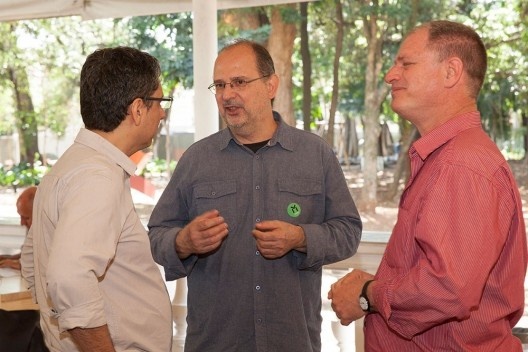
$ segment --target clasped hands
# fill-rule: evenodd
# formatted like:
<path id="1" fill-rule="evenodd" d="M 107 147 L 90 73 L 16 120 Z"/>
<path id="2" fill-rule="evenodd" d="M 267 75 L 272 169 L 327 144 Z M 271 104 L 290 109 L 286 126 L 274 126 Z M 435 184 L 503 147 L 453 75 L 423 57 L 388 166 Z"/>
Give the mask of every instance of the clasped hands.
<path id="1" fill-rule="evenodd" d="M 366 281 L 374 278 L 374 276 L 366 272 L 359 270 L 354 270 L 332 284 L 327 296 L 331 301 L 331 306 L 335 313 L 341 324 L 346 326 L 365 315 L 365 313 L 359 305 L 359 298 L 362 289 Z"/>
<path id="2" fill-rule="evenodd" d="M 175 246 L 179 257 L 183 260 L 192 254 L 204 254 L 216 251 L 228 234 L 229 230 L 228 225 L 217 210 L 212 210 L 203 213 L 195 218 L 188 224 L 184 227 L 176 237 L 176 242 Z M 262 256 L 268 259 L 273 259 L 281 257 L 293 249 L 305 252 L 306 246 L 304 232 L 301 227 L 286 222 L 275 220 L 258 222 L 252 232 L 256 242 L 256 246 Z"/>

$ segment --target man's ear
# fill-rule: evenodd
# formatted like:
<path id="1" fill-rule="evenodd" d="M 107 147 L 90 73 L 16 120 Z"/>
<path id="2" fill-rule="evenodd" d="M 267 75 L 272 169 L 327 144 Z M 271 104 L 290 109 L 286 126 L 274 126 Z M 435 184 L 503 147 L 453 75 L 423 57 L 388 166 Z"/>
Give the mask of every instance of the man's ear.
<path id="1" fill-rule="evenodd" d="M 143 100 L 139 98 L 137 98 L 129 105 L 128 110 L 128 115 L 131 116 L 132 120 L 136 126 L 140 125 L 142 116 L 146 113 L 145 109 L 145 105 Z"/>
<path id="2" fill-rule="evenodd" d="M 464 72 L 464 65 L 461 59 L 457 57 L 452 57 L 445 60 L 446 67 L 445 78 L 445 86 L 449 88 L 454 87 L 460 80 Z"/>
<path id="3" fill-rule="evenodd" d="M 279 77 L 276 75 L 278 74 L 272 74 L 269 78 L 267 82 L 268 95 L 270 99 L 272 99 L 276 96 L 279 84 Z"/>

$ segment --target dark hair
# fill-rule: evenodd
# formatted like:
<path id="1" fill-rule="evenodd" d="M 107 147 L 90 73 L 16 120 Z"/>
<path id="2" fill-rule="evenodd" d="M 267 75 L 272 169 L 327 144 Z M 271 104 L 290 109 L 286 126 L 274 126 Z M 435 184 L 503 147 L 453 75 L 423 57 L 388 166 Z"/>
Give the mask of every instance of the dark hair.
<path id="1" fill-rule="evenodd" d="M 88 56 L 81 70 L 80 83 L 80 106 L 81 114 L 85 127 L 90 130 L 98 130 L 111 133 L 126 118 L 128 106 L 137 98 L 149 97 L 159 87 L 161 71 L 158 60 L 151 55 L 133 48 L 124 47 L 98 49 Z M 146 102 L 149 108 L 153 102 Z"/>
<path id="2" fill-rule="evenodd" d="M 487 68 L 487 54 L 485 46 L 480 37 L 473 29 L 465 25 L 450 21 L 440 20 L 426 23 L 419 27 L 428 29 L 428 46 L 432 48 L 437 54 L 440 61 L 452 56 L 460 58 L 464 65 L 466 71 L 472 82 L 469 87 L 472 94 L 477 97 L 484 80 Z"/>
<path id="3" fill-rule="evenodd" d="M 226 50 L 238 46 L 247 46 L 251 48 L 255 54 L 257 70 L 261 76 L 267 76 L 271 75 L 275 73 L 274 63 L 267 49 L 262 45 L 256 42 L 251 41 L 246 39 L 235 39 L 227 45 L 221 49 L 219 53 L 221 53 Z"/>

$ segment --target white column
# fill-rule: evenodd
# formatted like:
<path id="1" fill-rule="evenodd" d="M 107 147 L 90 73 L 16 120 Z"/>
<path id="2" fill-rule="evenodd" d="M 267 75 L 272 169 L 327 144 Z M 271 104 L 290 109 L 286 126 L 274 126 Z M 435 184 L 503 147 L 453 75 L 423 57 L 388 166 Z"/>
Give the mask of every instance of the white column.
<path id="1" fill-rule="evenodd" d="M 331 325 L 332 331 L 337 341 L 337 346 L 340 352 L 350 352 L 354 351 L 359 352 L 356 350 L 355 331 L 355 322 L 353 322 L 347 326 L 343 326 L 338 320 L 332 320 Z"/>
<path id="2" fill-rule="evenodd" d="M 212 82 L 214 61 L 217 55 L 217 12 L 216 1 L 204 0 L 193 0 L 193 50 L 194 72 L 194 108 L 195 142 L 213 133 L 218 131 L 218 111 L 214 97 L 207 89 L 208 85 Z M 186 332 L 187 298 L 187 278 L 177 279 L 174 297 L 172 301 L 173 318 L 176 332 L 173 338 L 173 352 L 183 351 Z"/>
<path id="3" fill-rule="evenodd" d="M 176 284 L 174 297 L 172 301 L 172 309 L 174 325 L 175 329 L 175 333 L 173 337 L 173 341 L 172 352 L 184 352 L 184 346 L 187 326 L 186 322 L 187 310 L 187 278 L 181 278 L 176 280 Z"/>
<path id="4" fill-rule="evenodd" d="M 216 59 L 218 47 L 217 40 L 217 6 L 216 1 L 206 0 L 193 0 L 193 49 L 194 71 L 194 117 L 195 133 L 194 140 L 197 141 L 219 130 L 218 120 L 218 111 L 214 97 L 207 89 L 208 85 L 212 83 L 214 60 Z"/>

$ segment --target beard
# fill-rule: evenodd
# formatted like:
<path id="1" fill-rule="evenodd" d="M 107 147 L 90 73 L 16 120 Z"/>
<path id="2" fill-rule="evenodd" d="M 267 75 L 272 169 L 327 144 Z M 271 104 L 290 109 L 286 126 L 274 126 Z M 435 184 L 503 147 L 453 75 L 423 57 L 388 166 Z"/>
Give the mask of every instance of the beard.
<path id="1" fill-rule="evenodd" d="M 229 127 L 235 129 L 242 129 L 248 124 L 249 120 L 248 113 L 241 104 L 237 104 L 233 102 L 226 102 L 223 107 L 223 113 L 221 116 L 225 124 Z"/>

